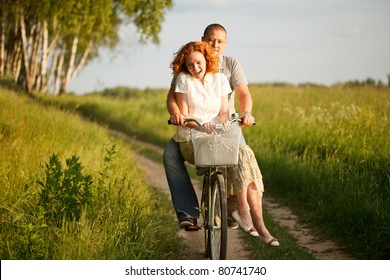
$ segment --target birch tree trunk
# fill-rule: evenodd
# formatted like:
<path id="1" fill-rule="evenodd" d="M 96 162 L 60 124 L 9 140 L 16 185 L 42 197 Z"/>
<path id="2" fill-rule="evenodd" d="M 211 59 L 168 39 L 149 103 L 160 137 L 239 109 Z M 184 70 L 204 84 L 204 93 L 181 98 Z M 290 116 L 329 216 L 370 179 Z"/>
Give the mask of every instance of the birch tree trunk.
<path id="1" fill-rule="evenodd" d="M 42 39 L 40 35 L 41 29 L 41 24 L 38 23 L 36 29 L 34 28 L 36 32 L 34 33 L 32 28 L 32 32 L 30 35 L 31 40 L 32 38 L 31 44 L 30 65 L 30 74 L 32 85 L 33 86 L 36 84 L 39 66 L 40 64 L 40 55 L 39 57 L 42 41 Z"/>
<path id="2" fill-rule="evenodd" d="M 5 66 L 6 62 L 5 47 L 5 27 L 6 29 L 5 21 L 3 13 L 2 12 L 1 19 L 1 24 L 0 43 L 0 76 L 3 77 L 5 76 Z"/>
<path id="3" fill-rule="evenodd" d="M 91 49 L 92 44 L 91 40 L 88 44 L 88 45 L 82 56 L 82 57 L 79 62 L 77 66 L 72 73 L 72 75 L 70 79 L 71 81 L 74 78 L 81 69 L 85 63 L 88 57 L 90 49 Z"/>
<path id="4" fill-rule="evenodd" d="M 60 91 L 59 93 L 62 94 L 66 93 L 66 90 L 69 82 L 71 78 L 77 51 L 79 37 L 76 35 L 73 39 L 71 49 L 68 66 L 62 79 Z"/>
<path id="5" fill-rule="evenodd" d="M 65 56 L 66 46 L 67 48 L 66 43 L 63 43 L 61 50 L 60 57 L 58 64 L 56 67 L 56 74 L 54 84 L 54 88 L 53 92 L 55 96 L 56 95 L 59 93 L 61 78 L 62 70 Z"/>
<path id="6" fill-rule="evenodd" d="M 64 82 L 62 85 L 62 92 L 60 92 L 60 94 L 65 93 L 67 92 L 67 88 L 70 82 L 77 74 L 81 69 L 85 63 L 88 57 L 92 44 L 91 40 L 88 44 L 87 48 L 85 49 L 81 58 L 77 66 L 72 67 L 74 68 L 72 72 L 71 70 L 71 74 L 70 77 L 67 78 L 66 85 Z"/>
<path id="7" fill-rule="evenodd" d="M 52 61 L 49 74 L 46 83 L 42 89 L 44 92 L 48 92 L 49 91 L 49 87 L 54 76 L 55 71 L 57 67 L 57 64 L 58 58 L 60 54 L 59 51 L 60 53 L 59 49 L 56 49 L 54 52 L 52 59 Z M 53 89 L 53 94 L 55 93 Z"/>
<path id="8" fill-rule="evenodd" d="M 41 86 L 40 90 L 45 93 L 49 92 L 51 82 L 52 82 L 57 65 L 59 53 L 59 49 L 55 47 L 59 40 L 59 38 L 58 34 L 56 35 L 50 43 L 50 45 L 47 45 L 48 43 L 48 37 L 47 28 L 46 30 L 46 34 L 43 35 L 46 36 L 46 43 L 47 49 L 42 51 L 43 54 L 46 53 L 45 64 L 46 64 L 45 69 L 42 69 L 41 73 L 42 77 Z M 51 63 L 49 67 L 49 58 L 52 52 L 54 52 L 51 58 Z M 48 70 L 49 70 L 49 74 L 47 75 Z"/>
<path id="9" fill-rule="evenodd" d="M 41 61 L 40 72 L 38 76 L 37 86 L 37 90 L 46 92 L 42 89 L 46 87 L 47 77 L 47 70 L 48 50 L 48 25 L 47 20 L 44 20 L 42 24 L 41 31 L 41 39 L 42 43 L 41 48 Z"/>
<path id="10" fill-rule="evenodd" d="M 21 34 L 22 46 L 23 59 L 25 70 L 25 76 L 26 74 L 25 81 L 25 88 L 28 95 L 32 95 L 32 82 L 29 71 L 30 67 L 29 62 L 29 57 L 28 44 L 26 36 L 26 28 L 23 14 L 21 14 L 20 17 L 20 26 Z"/>
<path id="11" fill-rule="evenodd" d="M 22 49 L 21 43 L 20 41 L 16 41 L 14 44 L 14 50 L 12 54 L 12 58 L 7 58 L 11 61 L 9 71 L 7 68 L 7 72 L 11 72 L 11 75 L 14 82 L 17 82 L 20 74 L 22 62 L 22 58 L 23 58 L 21 47 Z"/>

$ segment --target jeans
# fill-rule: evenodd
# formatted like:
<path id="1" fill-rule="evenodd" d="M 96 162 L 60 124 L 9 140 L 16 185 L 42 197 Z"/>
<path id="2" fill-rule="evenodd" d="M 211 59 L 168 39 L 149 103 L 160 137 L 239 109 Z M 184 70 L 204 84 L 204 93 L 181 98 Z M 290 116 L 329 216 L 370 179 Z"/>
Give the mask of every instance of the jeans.
<path id="1" fill-rule="evenodd" d="M 170 190 L 172 202 L 178 219 L 179 221 L 186 217 L 192 217 L 199 220 L 199 206 L 197 197 L 193 186 L 184 163 L 185 161 L 180 151 L 179 144 L 172 139 L 168 143 L 164 150 L 163 157 L 163 162 L 168 183 Z"/>

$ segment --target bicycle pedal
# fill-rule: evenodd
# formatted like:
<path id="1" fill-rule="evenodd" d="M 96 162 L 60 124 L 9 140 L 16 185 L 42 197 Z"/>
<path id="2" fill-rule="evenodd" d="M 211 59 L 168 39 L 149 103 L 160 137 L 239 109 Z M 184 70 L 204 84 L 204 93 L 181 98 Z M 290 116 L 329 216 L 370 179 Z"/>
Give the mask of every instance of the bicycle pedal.
<path id="1" fill-rule="evenodd" d="M 185 227 L 185 231 L 196 231 L 200 230 L 200 227 L 197 225 L 190 225 Z"/>

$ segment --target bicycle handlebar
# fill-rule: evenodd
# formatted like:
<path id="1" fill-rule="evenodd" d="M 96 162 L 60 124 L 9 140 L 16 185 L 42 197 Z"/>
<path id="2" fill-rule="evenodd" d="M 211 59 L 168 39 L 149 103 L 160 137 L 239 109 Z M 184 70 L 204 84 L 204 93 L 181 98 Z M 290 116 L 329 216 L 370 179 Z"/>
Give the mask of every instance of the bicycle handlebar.
<path id="1" fill-rule="evenodd" d="M 230 124 L 234 123 L 235 122 L 242 122 L 242 119 L 240 118 L 238 118 L 238 114 L 237 113 L 233 113 L 235 114 L 232 114 L 232 119 L 230 120 Z M 194 122 L 199 126 L 197 127 L 202 127 L 203 125 L 197 120 L 193 118 L 187 118 L 183 120 L 186 122 Z M 168 119 L 168 124 L 171 125 L 173 124 L 170 119 L 169 121 Z M 216 124 L 216 126 L 223 125 L 221 124 Z M 257 123 L 253 123 L 254 126 Z"/>
<path id="2" fill-rule="evenodd" d="M 198 120 L 191 118 L 187 118 L 183 120 L 186 122 L 192 122 L 196 123 L 198 127 L 202 127 L 203 126 Z M 231 121 L 230 119 L 230 124 L 234 123 L 235 122 L 240 122 L 243 120 L 239 119 L 232 119 Z M 172 124 L 171 120 L 168 120 L 168 124 L 170 125 Z M 216 126 L 221 125 L 223 124 L 216 124 Z"/>

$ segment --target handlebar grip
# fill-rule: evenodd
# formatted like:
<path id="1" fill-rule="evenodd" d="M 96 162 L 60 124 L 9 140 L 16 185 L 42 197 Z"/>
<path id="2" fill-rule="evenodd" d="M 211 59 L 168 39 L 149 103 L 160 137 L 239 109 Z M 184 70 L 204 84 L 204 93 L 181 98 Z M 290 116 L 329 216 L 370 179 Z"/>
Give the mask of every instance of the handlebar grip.
<path id="1" fill-rule="evenodd" d="M 242 119 L 237 119 L 238 122 L 242 122 Z M 256 125 L 256 123 L 255 121 L 252 125 L 252 126 Z"/>

